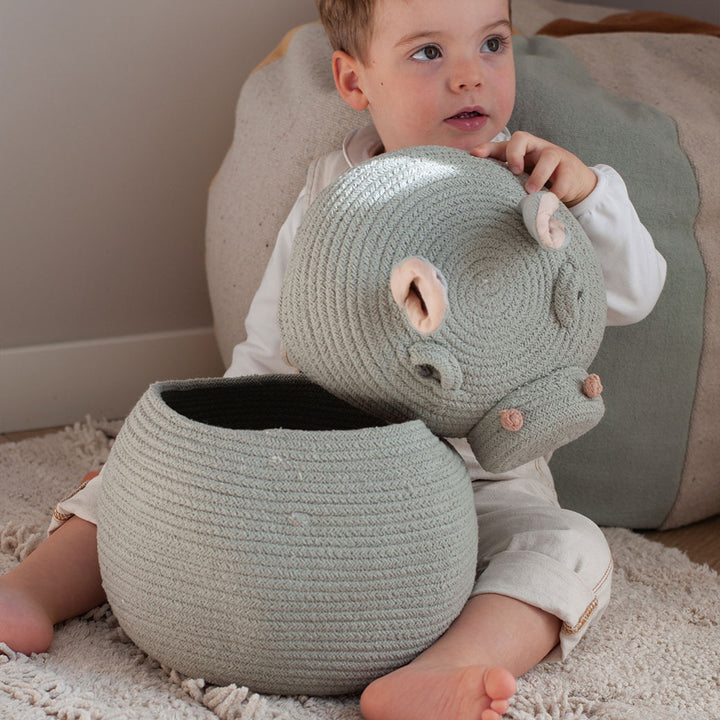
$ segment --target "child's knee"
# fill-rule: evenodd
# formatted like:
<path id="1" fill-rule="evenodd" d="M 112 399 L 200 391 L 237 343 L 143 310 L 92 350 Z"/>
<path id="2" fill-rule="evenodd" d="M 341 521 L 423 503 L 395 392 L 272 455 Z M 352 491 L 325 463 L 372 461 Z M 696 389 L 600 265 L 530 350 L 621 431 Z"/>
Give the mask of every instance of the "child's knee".
<path id="1" fill-rule="evenodd" d="M 600 615 L 609 602 L 613 565 L 612 554 L 604 533 L 594 522 L 585 516 L 570 510 L 560 509 L 558 513 L 558 525 L 555 540 L 537 548 L 542 552 L 574 574 L 581 585 L 585 587 L 595 600 L 593 604 L 593 615 Z"/>
<path id="2" fill-rule="evenodd" d="M 507 510 L 479 519 L 479 527 L 487 523 L 486 533 L 481 533 L 481 554 L 489 560 L 500 551 L 537 554 L 563 566 L 587 581 L 596 576 L 603 577 L 612 563 L 610 549 L 602 531 L 592 520 L 576 512 L 553 505 L 546 504 Z M 483 541 L 489 538 L 493 541 L 482 547 Z"/>
<path id="3" fill-rule="evenodd" d="M 598 577 L 597 583 L 601 584 L 605 581 L 609 581 L 612 570 L 612 557 L 610 548 L 603 532 L 592 520 L 578 513 L 568 510 L 562 510 L 563 519 L 568 528 L 565 549 L 571 553 L 577 574 L 590 579 Z"/>

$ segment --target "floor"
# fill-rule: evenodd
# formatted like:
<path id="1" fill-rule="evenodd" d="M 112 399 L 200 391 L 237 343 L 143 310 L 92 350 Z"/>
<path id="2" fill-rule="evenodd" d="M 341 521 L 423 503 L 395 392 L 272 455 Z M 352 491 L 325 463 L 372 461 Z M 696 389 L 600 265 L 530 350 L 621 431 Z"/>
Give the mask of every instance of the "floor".
<path id="1" fill-rule="evenodd" d="M 642 532 L 648 539 L 658 542 L 670 547 L 675 547 L 686 553 L 690 559 L 699 564 L 707 564 L 716 571 L 720 573 L 720 515 L 682 528 L 660 532 Z M 63 428 L 48 428 L 41 430 L 32 430 L 0 434 L 0 443 L 17 441 L 58 431 Z"/>

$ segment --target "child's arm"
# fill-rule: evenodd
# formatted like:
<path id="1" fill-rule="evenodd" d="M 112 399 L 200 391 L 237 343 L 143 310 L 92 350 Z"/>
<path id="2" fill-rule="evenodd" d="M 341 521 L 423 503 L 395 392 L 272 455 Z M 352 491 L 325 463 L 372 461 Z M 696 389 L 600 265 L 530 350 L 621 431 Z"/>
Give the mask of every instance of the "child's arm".
<path id="1" fill-rule="evenodd" d="M 372 132 L 354 131 L 348 135 L 343 144 L 343 148 L 316 159 L 309 166 L 306 181 L 278 234 L 275 246 L 258 289 L 252 301 L 245 322 L 247 338 L 235 346 L 231 363 L 224 376 L 229 377 L 274 373 L 297 373 L 298 369 L 289 364 L 282 346 L 277 314 L 283 280 L 296 234 L 308 207 L 317 194 L 352 165 L 347 155 L 361 154 L 379 140 L 373 128 Z"/>
<path id="2" fill-rule="evenodd" d="M 640 321 L 650 313 L 659 298 L 666 276 L 666 262 L 655 247 L 651 236 L 640 220 L 629 198 L 625 184 L 619 174 L 608 166 L 602 165 L 590 168 L 570 152 L 525 132 L 517 132 L 507 142 L 482 144 L 472 151 L 477 157 L 491 157 L 507 161 L 510 169 L 517 174 L 526 170 L 530 175 L 525 187 L 528 192 L 535 192 L 546 184 L 569 207 L 591 240 L 600 262 L 606 287 L 608 308 L 607 325 L 625 325 Z"/>
<path id="3" fill-rule="evenodd" d="M 606 165 L 599 165 L 592 168 L 597 178 L 597 187 L 585 200 L 573 207 L 571 211 L 583 228 L 591 241 L 601 265 L 606 288 L 608 310 L 607 325 L 626 325 L 640 321 L 651 312 L 658 300 L 664 285 L 667 269 L 666 261 L 655 247 L 651 236 L 640 220 L 627 192 L 626 186 L 620 175 L 612 168 Z"/>
<path id="4" fill-rule="evenodd" d="M 276 244 L 267 266 L 260 285 L 253 298 L 245 322 L 247 339 L 234 347 L 231 364 L 225 372 L 225 377 L 233 377 L 257 374 L 278 373 L 294 373 L 298 371 L 286 362 L 282 348 L 277 316 L 277 312 L 282 284 L 294 238 L 307 206 L 307 191 L 303 189 L 278 234 Z"/>

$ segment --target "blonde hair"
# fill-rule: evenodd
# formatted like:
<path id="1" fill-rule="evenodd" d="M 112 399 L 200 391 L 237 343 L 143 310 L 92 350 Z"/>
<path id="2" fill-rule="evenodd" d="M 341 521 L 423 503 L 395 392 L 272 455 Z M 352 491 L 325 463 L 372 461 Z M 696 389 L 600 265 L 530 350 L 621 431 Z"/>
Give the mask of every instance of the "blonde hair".
<path id="1" fill-rule="evenodd" d="M 373 28 L 373 18 L 376 0 L 315 0 L 319 15 L 333 50 L 341 50 L 362 62 L 366 62 L 369 41 Z"/>
<path id="2" fill-rule="evenodd" d="M 367 62 L 367 56 L 369 43 L 374 27 L 374 12 L 378 0 L 316 0 L 316 5 L 320 18 L 333 50 L 341 50 L 363 63 Z M 508 12 L 511 19 L 511 1 L 508 0 Z"/>

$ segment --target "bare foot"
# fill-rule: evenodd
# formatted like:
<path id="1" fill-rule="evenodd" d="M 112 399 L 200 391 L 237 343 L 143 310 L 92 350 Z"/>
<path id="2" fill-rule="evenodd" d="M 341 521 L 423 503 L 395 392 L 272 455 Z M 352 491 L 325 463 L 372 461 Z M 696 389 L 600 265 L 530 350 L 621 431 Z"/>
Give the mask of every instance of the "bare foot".
<path id="1" fill-rule="evenodd" d="M 47 651 L 51 643 L 53 635 L 53 624 L 45 611 L 28 593 L 9 584 L 5 578 L 0 578 L 0 642 L 6 643 L 12 650 L 25 654 L 38 653 Z"/>
<path id="2" fill-rule="evenodd" d="M 429 666 L 424 663 L 413 662 L 373 682 L 366 688 L 361 697 L 360 706 L 363 716 L 369 720 L 498 720 L 508 710 L 510 698 L 515 694 L 516 681 L 512 674 L 503 668 L 495 667 L 471 666 L 462 668 Z"/>
<path id="3" fill-rule="evenodd" d="M 74 516 L 49 536 L 18 565 L 0 578 L 0 640 L 16 651 L 26 654 L 46 651 L 51 644 L 54 624 L 82 614 L 105 601 L 97 556 L 96 525 Z"/>

